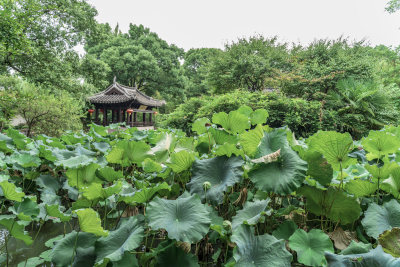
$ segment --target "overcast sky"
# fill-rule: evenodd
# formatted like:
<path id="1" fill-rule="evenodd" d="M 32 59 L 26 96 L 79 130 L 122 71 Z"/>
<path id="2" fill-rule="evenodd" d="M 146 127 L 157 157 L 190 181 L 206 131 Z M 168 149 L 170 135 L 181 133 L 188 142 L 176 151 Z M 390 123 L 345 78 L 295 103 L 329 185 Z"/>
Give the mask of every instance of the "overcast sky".
<path id="1" fill-rule="evenodd" d="M 353 40 L 367 39 L 372 45 L 382 44 L 396 46 L 400 45 L 400 12 L 393 14 L 387 13 L 384 9 L 388 0 L 196 0 L 89 0 L 89 2 L 97 8 L 99 14 L 97 18 L 100 22 L 108 22 L 113 27 L 118 23 L 123 32 L 127 32 L 129 23 L 142 24 L 158 34 L 163 39 L 187 50 L 191 48 L 210 47 L 223 48 L 224 44 L 240 37 L 246 37 L 256 34 L 262 34 L 269 37 L 277 35 L 281 41 L 307 43 L 320 38 L 330 38 L 336 39 L 342 35 Z"/>

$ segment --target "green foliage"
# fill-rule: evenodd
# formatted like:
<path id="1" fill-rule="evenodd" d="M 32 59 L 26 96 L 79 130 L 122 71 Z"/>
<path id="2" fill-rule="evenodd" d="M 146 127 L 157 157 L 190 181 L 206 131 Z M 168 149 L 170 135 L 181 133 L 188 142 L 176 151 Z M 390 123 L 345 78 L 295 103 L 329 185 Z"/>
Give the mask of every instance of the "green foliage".
<path id="1" fill-rule="evenodd" d="M 273 192 L 279 194 L 289 194 L 299 187 L 300 187 L 305 177 L 307 165 L 290 147 L 287 140 L 285 130 L 274 130 L 273 132 L 265 133 L 263 138 L 258 146 L 257 151 L 254 157 L 258 158 L 275 153 L 279 153 L 275 161 L 268 163 L 258 163 L 250 170 L 249 175 L 250 180 L 256 185 L 258 189 L 269 192 Z"/>
<path id="2" fill-rule="evenodd" d="M 308 233 L 301 229 L 297 229 L 294 233 L 289 239 L 289 244 L 290 248 L 296 251 L 298 256 L 298 261 L 306 265 L 315 266 L 320 266 L 326 264 L 324 256 L 324 252 L 334 252 L 333 246 L 331 241 L 328 236 L 322 231 L 318 229 L 313 229 Z"/>
<path id="3" fill-rule="evenodd" d="M 357 266 L 363 267 L 376 266 L 383 266 L 394 267 L 400 264 L 400 259 L 394 257 L 384 252 L 381 246 L 377 246 L 376 248 L 372 250 L 367 253 L 354 254 L 342 255 L 337 255 L 330 253 L 326 253 L 326 256 L 325 256 L 329 266 L 337 267 L 342 266 L 355 266 L 354 258 L 356 259 Z"/>
<path id="4" fill-rule="evenodd" d="M 240 157 L 232 157 L 228 158 L 224 156 L 210 159 L 196 160 L 193 165 L 193 175 L 191 181 L 187 184 L 192 194 L 195 193 L 201 196 L 202 199 L 205 199 L 214 203 L 222 203 L 223 199 L 224 193 L 231 186 L 240 181 L 243 175 L 243 171 L 242 166 L 244 162 Z M 207 190 L 204 190 L 203 184 L 206 182 L 210 183 L 211 187 Z"/>
<path id="5" fill-rule="evenodd" d="M 387 230 L 379 236 L 379 243 L 383 248 L 383 250 L 387 253 L 388 253 L 397 258 L 400 256 L 400 228 L 392 228 L 391 230 Z"/>
<path id="6" fill-rule="evenodd" d="M 131 251 L 137 248 L 140 244 L 143 238 L 144 234 L 143 222 L 144 220 L 143 216 L 139 215 L 122 221 L 119 226 L 115 231 L 111 231 L 109 235 L 101 238 L 96 241 L 97 257 L 96 263 L 101 264 L 109 261 L 113 262 L 117 262 L 123 258 L 125 251 Z"/>
<path id="7" fill-rule="evenodd" d="M 26 243 L 41 242 L 54 249 L 36 252 L 27 263 L 52 264 L 59 266 L 106 266 L 158 266 L 180 264 L 195 266 L 202 264 L 253 266 L 303 264 L 316 266 L 325 264 L 324 252 L 328 263 L 338 261 L 348 264 L 347 254 L 359 253 L 367 255 L 360 264 L 370 264 L 371 246 L 352 242 L 352 232 L 356 230 L 358 239 L 368 243 L 362 232 L 375 239 L 390 253 L 396 253 L 397 234 L 381 234 L 398 226 L 397 209 L 400 184 L 397 149 L 398 128 L 390 126 L 381 132 L 373 132 L 364 140 L 355 142 L 346 134 L 321 131 L 306 140 L 296 140 L 288 129 L 276 129 L 260 124 L 238 131 L 235 123 L 245 117 L 250 126 L 253 108 L 243 105 L 230 114 L 218 113 L 230 123 L 226 130 L 221 128 L 226 121 L 214 120 L 219 126 L 206 119 L 200 119 L 195 127 L 197 134 L 189 137 L 177 129 L 138 130 L 129 128 L 111 132 L 108 127 L 95 126 L 86 133 L 66 133 L 58 138 L 41 135 L 30 139 L 12 128 L 0 135 L 0 197 L 1 225 L 10 232 L 6 240 L 19 239 Z M 53 223 L 65 224 L 65 233 L 51 240 L 43 235 L 42 225 L 54 229 Z M 343 238 L 342 252 L 334 248 L 326 233 L 330 233 L 332 239 Z M 22 264 L 20 252 L 8 249 L 9 259 L 18 258 L 17 264 Z M 215 251 L 207 254 L 195 254 L 196 245 L 198 251 Z M 345 236 L 338 235 L 339 229 L 344 229 Z M 74 231 L 68 226 L 77 221 Z M 285 240 L 289 242 L 290 250 L 285 247 Z M 32 229 L 28 236 L 24 229 Z M 103 149 L 97 149 L 100 142 Z M 378 156 L 364 156 L 368 153 Z"/>
<path id="8" fill-rule="evenodd" d="M 278 240 L 274 237 L 267 234 L 255 236 L 251 227 L 246 225 L 242 225 L 236 229 L 232 235 L 232 241 L 236 243 L 237 247 L 237 251 L 233 255 L 236 262 L 236 266 L 265 266 L 270 264 L 274 266 L 289 266 L 291 261 L 292 257 L 285 248 L 284 240 Z"/>
<path id="9" fill-rule="evenodd" d="M 379 235 L 385 231 L 390 230 L 394 227 L 400 227 L 400 204 L 396 200 L 392 199 L 391 201 L 385 203 L 381 206 L 375 203 L 371 203 L 365 213 L 365 217 L 362 221 L 362 224 L 367 234 L 373 238 L 378 239 Z"/>
<path id="10" fill-rule="evenodd" d="M 207 232 L 211 222 L 208 217 L 209 213 L 196 195 L 180 195 L 182 196 L 175 200 L 167 200 L 159 198 L 154 199 L 149 205 L 147 209 L 149 220 L 149 225 L 155 229 L 165 229 L 168 233 L 169 238 L 184 242 L 194 243 L 200 240 Z"/>

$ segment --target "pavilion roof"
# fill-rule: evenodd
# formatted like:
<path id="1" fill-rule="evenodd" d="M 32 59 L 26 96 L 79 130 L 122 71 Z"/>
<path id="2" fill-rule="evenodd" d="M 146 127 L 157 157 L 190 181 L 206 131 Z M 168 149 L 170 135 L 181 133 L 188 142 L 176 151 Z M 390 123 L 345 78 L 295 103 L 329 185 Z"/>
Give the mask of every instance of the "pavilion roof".
<path id="1" fill-rule="evenodd" d="M 93 104 L 116 104 L 125 102 L 134 101 L 142 105 L 154 107 L 158 107 L 162 106 L 166 104 L 166 100 L 158 100 L 153 98 L 146 95 L 140 91 L 135 87 L 130 87 L 122 85 L 116 82 L 112 83 L 107 89 L 94 95 L 89 97 L 88 100 Z"/>

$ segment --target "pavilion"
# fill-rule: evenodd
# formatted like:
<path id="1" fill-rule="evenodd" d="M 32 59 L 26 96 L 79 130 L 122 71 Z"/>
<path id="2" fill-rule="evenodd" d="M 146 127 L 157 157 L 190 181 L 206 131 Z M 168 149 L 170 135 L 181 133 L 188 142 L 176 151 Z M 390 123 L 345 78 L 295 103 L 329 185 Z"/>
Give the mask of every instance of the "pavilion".
<path id="1" fill-rule="evenodd" d="M 114 77 L 114 82 L 106 89 L 88 98 L 89 102 L 95 106 L 95 116 L 94 121 L 99 124 L 101 123 L 99 116 L 102 112 L 102 124 L 105 126 L 111 123 L 117 123 L 126 122 L 126 125 L 135 126 L 153 126 L 154 122 L 153 115 L 157 113 L 152 108 L 159 108 L 167 103 L 163 100 L 157 100 L 150 97 L 141 92 L 135 87 L 130 87 L 122 85 L 116 82 Z M 138 117 L 138 113 L 142 114 L 142 118 Z M 93 110 L 89 110 L 89 112 L 93 112 Z"/>

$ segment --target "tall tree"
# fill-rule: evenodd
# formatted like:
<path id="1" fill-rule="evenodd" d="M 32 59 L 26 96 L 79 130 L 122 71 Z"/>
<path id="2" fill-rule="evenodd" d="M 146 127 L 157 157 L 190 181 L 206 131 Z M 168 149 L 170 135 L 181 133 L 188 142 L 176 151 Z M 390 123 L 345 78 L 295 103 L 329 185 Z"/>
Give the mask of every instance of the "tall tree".
<path id="1" fill-rule="evenodd" d="M 288 57 L 287 45 L 279 43 L 277 38 L 266 38 L 262 36 L 255 36 L 248 39 L 243 38 L 234 43 L 226 45 L 225 52 L 214 58 L 210 66 L 208 78 L 210 85 L 214 86 L 216 92 L 224 92 L 239 88 L 244 88 L 253 91 L 261 90 L 268 86 L 268 79 L 272 79 L 282 70 L 290 69 L 290 65 L 287 59 Z"/>
<path id="2" fill-rule="evenodd" d="M 182 76 L 180 70 L 180 60 L 183 55 L 183 50 L 174 45 L 170 45 L 148 29 L 141 25 L 135 25 L 131 24 L 128 33 L 122 33 L 119 31 L 109 32 L 107 37 L 100 42 L 92 41 L 85 46 L 88 55 L 107 64 L 111 70 L 108 76 L 108 80 L 111 81 L 115 75 L 119 82 L 130 86 L 134 86 L 150 95 L 157 95 L 158 91 L 162 96 L 168 100 L 181 99 L 184 97 L 184 85 Z"/>
<path id="3" fill-rule="evenodd" d="M 78 66 L 79 58 L 73 48 L 78 44 L 83 42 L 85 36 L 95 34 L 96 26 L 95 16 L 98 12 L 84 0 L 1 0 L 0 11 L 0 65 L 5 67 L 4 72 L 12 69 L 32 82 L 55 88 L 64 88 L 77 83 L 76 77 L 72 77 L 76 72 L 76 66 Z"/>

